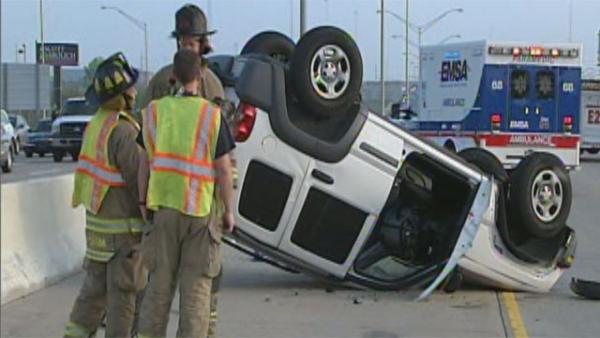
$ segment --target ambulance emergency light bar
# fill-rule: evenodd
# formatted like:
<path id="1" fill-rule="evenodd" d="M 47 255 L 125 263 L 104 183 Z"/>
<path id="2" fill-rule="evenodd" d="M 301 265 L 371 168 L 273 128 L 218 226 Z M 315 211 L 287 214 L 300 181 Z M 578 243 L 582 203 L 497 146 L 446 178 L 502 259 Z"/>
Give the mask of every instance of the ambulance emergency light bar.
<path id="1" fill-rule="evenodd" d="M 579 50 L 576 48 L 549 48 L 529 46 L 530 47 L 516 46 L 490 46 L 488 52 L 490 55 L 515 56 L 548 57 L 554 57 L 577 58 L 579 57 Z"/>

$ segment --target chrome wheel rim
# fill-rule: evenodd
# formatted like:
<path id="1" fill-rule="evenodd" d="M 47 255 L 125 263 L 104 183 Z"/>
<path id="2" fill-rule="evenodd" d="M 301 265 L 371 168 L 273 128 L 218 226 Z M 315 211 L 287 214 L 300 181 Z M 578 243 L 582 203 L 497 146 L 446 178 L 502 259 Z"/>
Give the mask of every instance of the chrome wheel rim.
<path id="1" fill-rule="evenodd" d="M 556 219 L 560 213 L 563 202 L 563 186 L 559 178 L 553 170 L 543 170 L 534 179 L 531 191 L 531 196 L 533 208 L 536 215 L 541 221 L 548 223 Z"/>
<path id="2" fill-rule="evenodd" d="M 349 58 L 345 52 L 339 47 L 335 45 L 325 45 L 318 49 L 311 61 L 311 83 L 313 88 L 319 96 L 325 99 L 332 100 L 336 99 L 342 96 L 346 90 L 349 84 L 351 75 Z"/>

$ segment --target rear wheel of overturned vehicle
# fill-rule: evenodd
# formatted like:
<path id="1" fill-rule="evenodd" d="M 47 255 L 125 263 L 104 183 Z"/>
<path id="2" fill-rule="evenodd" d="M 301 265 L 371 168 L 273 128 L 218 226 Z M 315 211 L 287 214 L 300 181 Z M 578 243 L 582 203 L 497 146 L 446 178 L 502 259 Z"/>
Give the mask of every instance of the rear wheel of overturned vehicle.
<path id="1" fill-rule="evenodd" d="M 274 59 L 285 63 L 289 62 L 294 52 L 295 44 L 293 40 L 287 36 L 279 32 L 273 31 L 265 31 L 253 36 L 244 46 L 240 54 L 260 54 L 267 55 Z"/>
<path id="2" fill-rule="evenodd" d="M 335 27 L 326 26 L 313 29 L 305 34 L 299 42 L 291 59 L 290 66 L 291 77 L 294 88 L 294 92 L 302 106 L 311 113 L 324 117 L 330 117 L 340 114 L 344 114 L 346 109 L 360 100 L 360 94 L 363 69 L 362 58 L 358 47 L 349 34 Z"/>
<path id="3" fill-rule="evenodd" d="M 572 188 L 569 174 L 560 159 L 550 153 L 534 153 L 529 155 L 520 162 L 511 175 L 511 182 L 508 205 L 508 224 L 518 224 L 530 234 L 538 238 L 551 238 L 557 234 L 566 226 L 566 222 L 570 212 L 572 200 Z"/>
<path id="4" fill-rule="evenodd" d="M 64 157 L 64 153 L 62 152 L 53 152 L 53 158 L 54 162 L 62 162 Z"/>

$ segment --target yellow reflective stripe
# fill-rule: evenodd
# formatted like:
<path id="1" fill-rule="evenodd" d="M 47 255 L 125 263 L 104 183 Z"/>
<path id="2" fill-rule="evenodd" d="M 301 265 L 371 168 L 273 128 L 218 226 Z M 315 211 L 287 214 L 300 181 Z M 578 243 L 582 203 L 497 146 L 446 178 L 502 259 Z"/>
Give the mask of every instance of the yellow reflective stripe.
<path id="1" fill-rule="evenodd" d="M 131 232 L 132 233 L 140 233 L 144 230 L 143 229 L 139 227 L 132 227 L 131 230 L 128 228 L 109 228 L 100 226 L 100 227 L 92 225 L 88 223 L 87 225 L 86 223 L 86 229 L 92 231 L 105 234 L 122 234 Z"/>
<path id="2" fill-rule="evenodd" d="M 84 327 L 76 323 L 69 321 L 66 326 L 65 331 L 65 336 L 70 337 L 79 337 L 86 338 L 90 336 L 92 332 L 92 330 L 87 329 Z"/>
<path id="3" fill-rule="evenodd" d="M 113 234 L 126 233 L 130 231 L 133 232 L 141 232 L 145 223 L 142 218 L 132 218 L 112 219 L 100 218 L 88 213 L 86 215 L 86 228 L 92 231 L 103 233 Z"/>
<path id="4" fill-rule="evenodd" d="M 86 215 L 87 219 L 91 220 L 95 223 L 100 224 L 108 224 L 119 223 L 131 225 L 141 224 L 145 224 L 143 218 L 139 218 L 135 217 L 131 218 L 102 218 L 94 215 L 90 213 L 86 213 Z"/>
<path id="5" fill-rule="evenodd" d="M 107 262 L 114 256 L 114 252 L 107 252 L 99 251 L 88 248 L 86 250 L 86 257 L 92 260 L 103 262 Z"/>

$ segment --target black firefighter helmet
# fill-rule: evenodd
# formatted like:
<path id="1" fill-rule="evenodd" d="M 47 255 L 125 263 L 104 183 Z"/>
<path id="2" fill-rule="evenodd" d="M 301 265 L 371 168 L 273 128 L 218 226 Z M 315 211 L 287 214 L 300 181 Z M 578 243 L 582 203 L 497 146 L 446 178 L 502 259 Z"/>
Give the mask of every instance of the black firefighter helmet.
<path id="1" fill-rule="evenodd" d="M 105 60 L 99 65 L 95 73 L 93 81 L 86 91 L 85 96 L 90 105 L 101 105 L 122 94 L 131 87 L 134 86 L 139 76 L 138 70 L 132 67 L 127 60 L 122 52 L 118 52 Z"/>
<path id="2" fill-rule="evenodd" d="M 202 37 L 212 35 L 217 32 L 214 30 L 209 31 L 206 16 L 200 8 L 192 4 L 186 4 L 175 13 L 175 29 L 172 33 L 172 38 L 179 38 L 182 36 L 195 36 Z"/>

